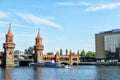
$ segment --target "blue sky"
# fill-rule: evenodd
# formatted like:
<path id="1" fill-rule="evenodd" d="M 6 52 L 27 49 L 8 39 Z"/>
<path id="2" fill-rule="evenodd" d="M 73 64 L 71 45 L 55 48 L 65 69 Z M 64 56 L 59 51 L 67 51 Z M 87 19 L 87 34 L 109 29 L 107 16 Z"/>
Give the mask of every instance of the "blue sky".
<path id="1" fill-rule="evenodd" d="M 113 29 L 119 29 L 120 27 L 120 0 L 20 0 L 0 0 L 0 46 L 0 51 L 3 51 L 3 44 L 5 41 L 5 35 L 7 32 L 9 27 L 9 23 L 13 24 L 12 25 L 12 31 L 14 35 L 14 41 L 16 44 L 16 48 L 14 49 L 25 51 L 23 50 L 27 48 L 30 46 L 34 46 L 36 37 L 38 32 L 38 28 L 40 28 L 40 32 L 43 39 L 43 43 L 44 47 L 45 47 L 44 52 L 55 52 L 60 49 L 63 49 L 65 52 L 65 49 L 72 49 L 75 53 L 78 50 L 82 51 L 80 50 L 84 49 L 87 51 L 95 51 L 95 36 L 94 34 L 98 33 L 101 31 L 105 31 Z"/>

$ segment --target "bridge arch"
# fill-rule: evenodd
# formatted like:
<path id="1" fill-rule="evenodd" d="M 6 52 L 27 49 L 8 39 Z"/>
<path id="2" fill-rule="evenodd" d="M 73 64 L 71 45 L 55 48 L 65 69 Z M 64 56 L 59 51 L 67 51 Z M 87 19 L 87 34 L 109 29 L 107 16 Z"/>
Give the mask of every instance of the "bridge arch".
<path id="1" fill-rule="evenodd" d="M 77 65 L 79 64 L 74 62 L 73 65 Z"/>
<path id="2" fill-rule="evenodd" d="M 60 62 L 62 63 L 60 64 L 69 65 L 69 63 L 67 62 Z"/>

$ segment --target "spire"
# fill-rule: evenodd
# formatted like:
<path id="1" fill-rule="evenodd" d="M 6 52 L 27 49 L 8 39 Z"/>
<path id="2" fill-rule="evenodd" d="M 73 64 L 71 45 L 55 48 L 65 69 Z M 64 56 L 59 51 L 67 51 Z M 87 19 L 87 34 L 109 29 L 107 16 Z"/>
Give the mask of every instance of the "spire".
<path id="1" fill-rule="evenodd" d="M 56 55 L 59 55 L 59 51 L 58 52 L 57 50 Z"/>
<path id="2" fill-rule="evenodd" d="M 38 28 L 38 33 L 37 37 L 40 37 L 40 28 Z"/>
<path id="3" fill-rule="evenodd" d="M 8 35 L 12 35 L 11 27 L 11 23 L 9 23 L 9 26 Z"/>
<path id="4" fill-rule="evenodd" d="M 9 27 L 8 34 L 12 34 L 11 27 L 11 23 L 9 23 Z"/>
<path id="5" fill-rule="evenodd" d="M 72 54 L 72 50 L 70 48 L 70 56 Z"/>
<path id="6" fill-rule="evenodd" d="M 77 53 L 79 56 L 80 52 L 79 49 Z"/>

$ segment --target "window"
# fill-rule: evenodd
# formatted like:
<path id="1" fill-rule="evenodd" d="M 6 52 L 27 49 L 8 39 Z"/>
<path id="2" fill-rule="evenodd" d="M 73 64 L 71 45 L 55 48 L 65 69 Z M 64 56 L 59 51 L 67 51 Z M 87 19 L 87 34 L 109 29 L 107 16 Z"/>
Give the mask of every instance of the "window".
<path id="1" fill-rule="evenodd" d="M 12 42 L 12 38 L 11 37 L 9 41 Z"/>
<path id="2" fill-rule="evenodd" d="M 77 61 L 77 58 L 73 58 L 73 61 Z"/>
<path id="3" fill-rule="evenodd" d="M 9 55 L 12 55 L 12 52 L 9 52 Z"/>

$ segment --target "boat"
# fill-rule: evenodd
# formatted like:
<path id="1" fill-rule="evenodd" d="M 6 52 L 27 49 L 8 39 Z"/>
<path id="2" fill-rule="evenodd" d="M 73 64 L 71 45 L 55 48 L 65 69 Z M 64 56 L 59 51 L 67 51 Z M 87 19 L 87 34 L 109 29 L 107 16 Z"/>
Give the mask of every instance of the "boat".
<path id="1" fill-rule="evenodd" d="M 65 65 L 64 68 L 74 68 L 69 65 Z"/>
<path id="2" fill-rule="evenodd" d="M 32 63 L 29 65 L 34 66 L 44 67 L 53 68 L 63 68 L 65 66 L 62 66 L 62 65 L 58 63 L 46 62 L 40 62 L 42 63 L 38 62 L 40 63 Z"/>

